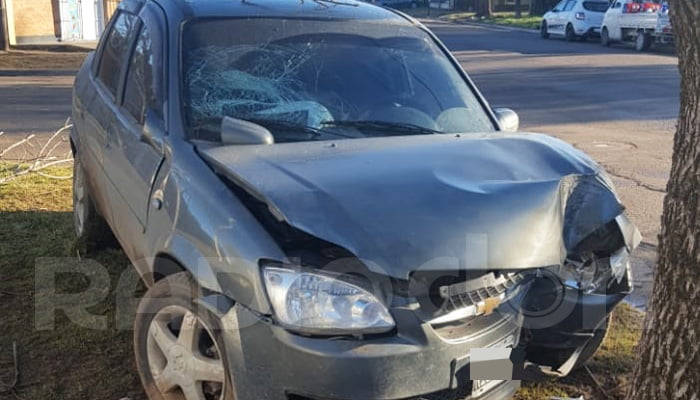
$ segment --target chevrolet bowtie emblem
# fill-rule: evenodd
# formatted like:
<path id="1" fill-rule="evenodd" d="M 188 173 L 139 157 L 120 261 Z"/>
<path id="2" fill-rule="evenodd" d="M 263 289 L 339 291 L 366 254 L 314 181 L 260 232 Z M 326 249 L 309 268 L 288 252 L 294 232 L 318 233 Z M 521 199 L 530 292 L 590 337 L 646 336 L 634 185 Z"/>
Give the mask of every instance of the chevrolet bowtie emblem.
<path id="1" fill-rule="evenodd" d="M 489 315 L 496 309 L 499 307 L 502 301 L 502 296 L 497 296 L 495 297 L 491 297 L 477 303 L 477 314 Z"/>

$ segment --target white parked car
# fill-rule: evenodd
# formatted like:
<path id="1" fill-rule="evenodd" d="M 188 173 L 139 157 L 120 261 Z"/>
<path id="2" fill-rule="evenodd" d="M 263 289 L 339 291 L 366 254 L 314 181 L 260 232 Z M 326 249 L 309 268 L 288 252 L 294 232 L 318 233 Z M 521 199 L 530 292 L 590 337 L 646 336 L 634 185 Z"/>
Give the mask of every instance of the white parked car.
<path id="1" fill-rule="evenodd" d="M 548 38 L 551 34 L 562 35 L 569 41 L 577 39 L 586 40 L 588 37 L 600 34 L 600 29 L 603 17 L 609 6 L 608 0 L 563 0 L 544 15 L 541 24 L 540 33 L 543 38 Z"/>

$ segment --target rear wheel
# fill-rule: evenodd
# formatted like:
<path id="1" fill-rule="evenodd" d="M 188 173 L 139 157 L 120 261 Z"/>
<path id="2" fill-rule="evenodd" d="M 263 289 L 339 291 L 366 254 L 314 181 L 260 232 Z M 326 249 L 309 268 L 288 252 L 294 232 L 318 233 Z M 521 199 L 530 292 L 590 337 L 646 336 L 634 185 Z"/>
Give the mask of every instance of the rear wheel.
<path id="1" fill-rule="evenodd" d="M 114 237 L 109 227 L 103 217 L 98 213 L 88 188 L 85 172 L 79 157 L 76 153 L 73 168 L 73 216 L 74 230 L 78 240 L 84 242 L 89 251 L 109 246 L 115 244 Z"/>
<path id="2" fill-rule="evenodd" d="M 565 35 L 565 39 L 568 41 L 574 41 L 577 37 L 571 24 L 569 24 L 566 26 Z"/>
<path id="3" fill-rule="evenodd" d="M 548 28 L 546 20 L 542 20 L 540 30 L 540 36 L 545 39 L 549 38 Z"/>
<path id="4" fill-rule="evenodd" d="M 601 45 L 606 46 L 606 47 L 610 46 L 610 42 L 609 33 L 607 27 L 603 27 L 601 33 Z"/>
<path id="5" fill-rule="evenodd" d="M 651 37 L 652 36 L 647 33 L 640 31 L 639 33 L 638 31 L 635 41 L 635 49 L 638 51 L 644 51 L 648 50 L 651 46 Z"/>

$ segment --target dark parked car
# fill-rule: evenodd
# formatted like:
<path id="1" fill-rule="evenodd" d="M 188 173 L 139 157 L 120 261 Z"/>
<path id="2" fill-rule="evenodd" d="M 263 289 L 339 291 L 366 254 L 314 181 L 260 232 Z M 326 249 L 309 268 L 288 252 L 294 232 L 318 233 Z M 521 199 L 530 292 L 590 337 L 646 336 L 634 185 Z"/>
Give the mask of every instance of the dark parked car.
<path id="1" fill-rule="evenodd" d="M 510 109 L 492 109 L 445 47 L 421 24 L 402 14 L 361 2 L 277 0 L 214 1 L 196 0 L 123 0 L 99 44 L 76 76 L 73 101 L 74 211 L 76 234 L 98 244 L 111 230 L 149 287 L 135 320 L 134 345 L 139 373 L 150 399 L 322 400 L 507 398 L 518 388 L 517 373 L 524 364 L 562 375 L 582 364 L 601 344 L 611 309 L 630 291 L 628 254 L 640 241 L 604 171 L 587 156 L 555 138 L 517 132 L 518 118 Z"/>

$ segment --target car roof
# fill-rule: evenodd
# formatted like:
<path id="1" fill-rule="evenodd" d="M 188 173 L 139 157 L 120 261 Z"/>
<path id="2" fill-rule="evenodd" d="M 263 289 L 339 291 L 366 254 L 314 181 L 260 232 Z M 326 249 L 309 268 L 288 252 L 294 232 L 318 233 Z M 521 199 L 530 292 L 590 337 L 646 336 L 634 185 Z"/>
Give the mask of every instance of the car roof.
<path id="1" fill-rule="evenodd" d="M 242 17 L 257 18 L 265 17 L 274 18 L 293 18 L 355 20 L 378 20 L 409 24 L 413 21 L 402 14 L 386 8 L 373 5 L 362 1 L 348 0 L 155 0 L 168 14 L 179 15 L 180 19 Z"/>

